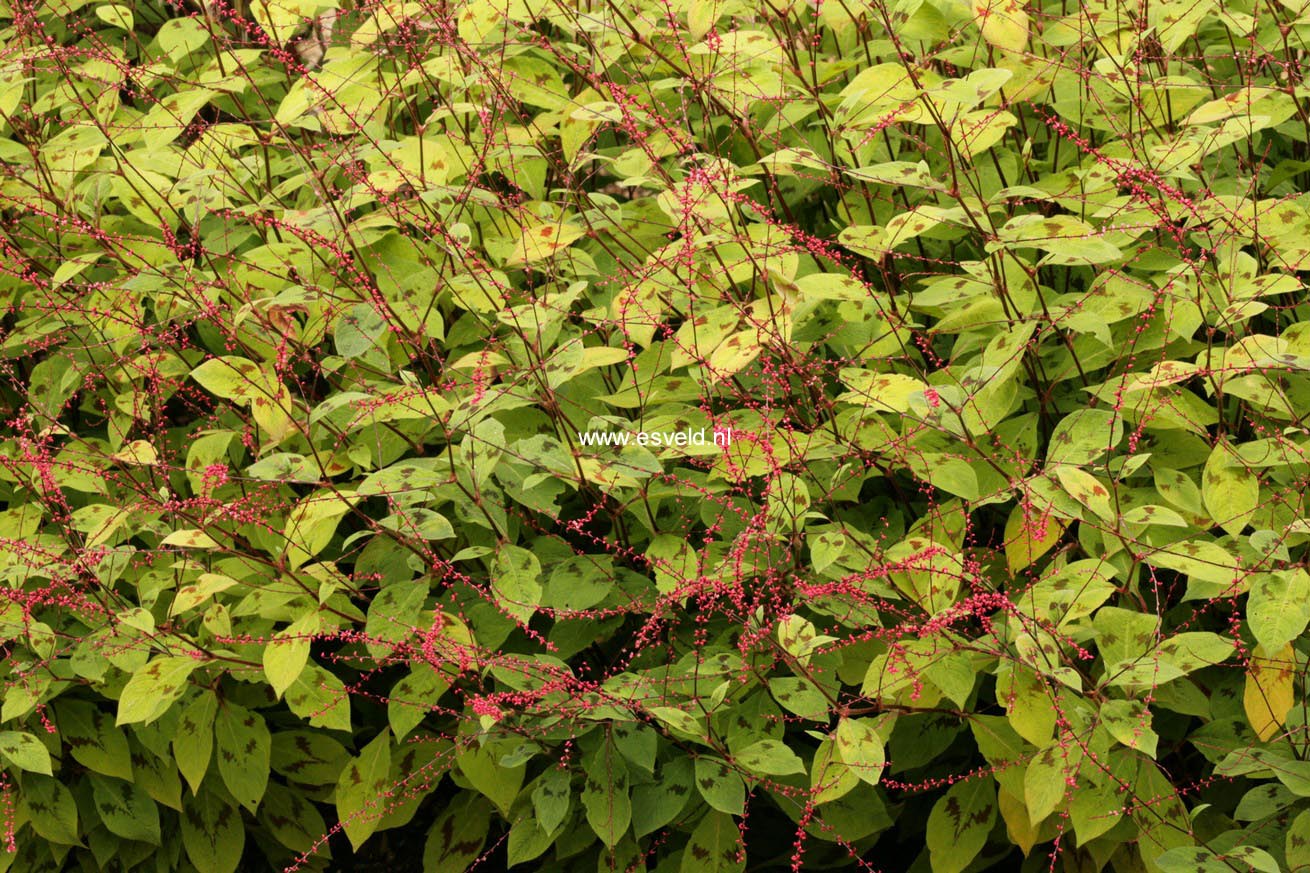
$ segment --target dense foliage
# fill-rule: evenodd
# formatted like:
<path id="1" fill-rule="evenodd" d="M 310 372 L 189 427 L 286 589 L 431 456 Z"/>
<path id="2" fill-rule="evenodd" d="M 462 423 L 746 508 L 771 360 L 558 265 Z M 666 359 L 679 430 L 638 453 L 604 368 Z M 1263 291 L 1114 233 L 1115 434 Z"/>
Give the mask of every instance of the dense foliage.
<path id="1" fill-rule="evenodd" d="M 1299 277 L 1310 255 L 1310 88 L 1303 81 L 1310 13 L 1304 0 L 1041 0 L 383 0 L 337 10 L 332 0 L 271 0 L 187 6 L 152 0 L 0 0 L 0 642 L 0 870 L 524 869 L 717 872 L 747 869 L 1269 871 L 1310 867 L 1310 736 L 1307 732 L 1310 307 Z"/>

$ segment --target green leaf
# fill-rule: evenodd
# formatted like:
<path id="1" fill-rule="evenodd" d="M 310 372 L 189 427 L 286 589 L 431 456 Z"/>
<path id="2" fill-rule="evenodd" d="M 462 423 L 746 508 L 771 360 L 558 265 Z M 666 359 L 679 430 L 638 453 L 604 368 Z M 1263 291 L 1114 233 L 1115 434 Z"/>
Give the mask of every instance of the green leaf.
<path id="1" fill-rule="evenodd" d="M 61 700 L 56 705 L 59 731 L 64 745 L 68 747 L 74 759 L 94 772 L 131 781 L 133 774 L 130 751 L 125 734 L 116 728 L 108 715 L 85 701 Z"/>
<path id="2" fill-rule="evenodd" d="M 210 41 L 212 35 L 197 19 L 187 18 L 172 18 L 160 25 L 156 35 L 159 45 L 172 60 L 177 61 L 190 54 L 196 53 Z"/>
<path id="3" fill-rule="evenodd" d="M 319 613 L 311 612 L 299 618 L 267 643 L 262 656 L 264 673 L 278 698 L 282 697 L 285 692 L 302 674 L 308 661 L 312 636 L 320 630 L 321 621 Z"/>
<path id="4" fill-rule="evenodd" d="M 161 831 L 158 807 L 140 786 L 132 783 L 91 773 L 90 779 L 95 810 L 100 821 L 111 833 L 128 840 L 135 840 L 161 846 Z"/>
<path id="5" fill-rule="evenodd" d="M 827 721 L 828 703 L 819 689 L 807 680 L 796 677 L 778 677 L 769 680 L 770 691 L 778 702 L 789 711 L 804 718 L 821 721 Z"/>
<path id="6" fill-rule="evenodd" d="M 268 727 L 260 714 L 226 700 L 219 709 L 215 718 L 214 731 L 216 740 L 218 769 L 224 783 L 235 799 L 253 814 L 257 809 L 267 784 L 270 772 L 270 735 Z"/>
<path id="7" fill-rule="evenodd" d="M 232 873 L 237 869 L 244 849 L 245 829 L 240 810 L 231 804 L 210 787 L 206 787 L 188 802 L 180 818 L 182 843 L 188 858 L 199 873 Z"/>
<path id="8" fill-rule="evenodd" d="M 1212 519 L 1230 535 L 1237 536 L 1251 520 L 1259 503 L 1260 486 L 1258 477 L 1238 458 L 1231 445 L 1222 441 L 1214 448 L 1205 465 L 1202 477 L 1202 495 L 1206 509 Z"/>
<path id="9" fill-rule="evenodd" d="M 343 770 L 337 783 L 336 806 L 338 817 L 353 848 L 357 850 L 375 830 L 384 813 L 391 762 L 390 731 L 384 728 Z"/>
<path id="10" fill-rule="evenodd" d="M 246 406 L 256 397 L 269 395 L 272 389 L 267 378 L 259 365 L 247 359 L 233 356 L 210 358 L 191 371 L 191 377 L 207 391 L 221 398 L 235 401 Z"/>
<path id="11" fill-rule="evenodd" d="M 284 693 L 288 709 L 308 722 L 310 726 L 346 731 L 352 730 L 350 699 L 343 681 L 337 676 L 311 660 Z"/>
<path id="12" fill-rule="evenodd" d="M 498 604 L 502 610 L 524 624 L 531 618 L 540 602 L 543 587 L 540 581 L 541 571 L 539 559 L 528 550 L 515 546 L 505 546 L 497 552 L 492 579 L 492 588 L 496 595 Z"/>
<path id="13" fill-rule="evenodd" d="M 334 336 L 337 353 L 347 359 L 359 357 L 378 345 L 378 341 L 386 332 L 388 327 L 386 319 L 373 305 L 361 303 L 352 307 L 340 316 L 334 329 Z"/>
<path id="14" fill-rule="evenodd" d="M 0 755 L 22 770 L 45 775 L 52 775 L 50 754 L 46 747 L 37 737 L 27 733 L 11 731 L 0 731 Z"/>
<path id="15" fill-rule="evenodd" d="M 555 566 L 541 596 L 541 605 L 549 608 L 574 611 L 587 610 L 600 604 L 614 589 L 614 570 L 589 555 L 587 558 L 570 558 Z"/>
<path id="16" fill-rule="evenodd" d="M 78 830 L 78 812 L 76 802 L 70 790 L 57 779 L 29 773 L 23 776 L 19 802 L 20 808 L 36 833 L 44 839 L 60 845 L 80 845 Z"/>
<path id="17" fill-rule="evenodd" d="M 140 123 L 140 128 L 143 132 L 142 141 L 147 152 L 158 151 L 176 139 L 200 109 L 209 103 L 218 92 L 207 89 L 186 89 L 169 94 L 152 106 Z"/>
<path id="18" fill-rule="evenodd" d="M 418 633 L 417 625 L 429 591 L 428 580 L 422 579 L 411 581 L 399 581 L 386 586 L 375 595 L 369 606 L 365 632 L 369 639 L 366 645 L 371 656 L 381 660 L 394 653 L 398 643 Z"/>
<path id="19" fill-rule="evenodd" d="M 165 713 L 182 694 L 186 687 L 188 677 L 199 664 L 196 659 L 188 656 L 173 656 L 169 657 L 157 657 L 133 673 L 120 695 L 116 725 L 120 726 L 138 722 L 151 723 Z"/>
<path id="20" fill-rule="evenodd" d="M 1310 865 L 1310 810 L 1305 810 L 1298 813 L 1289 826 L 1285 838 L 1285 850 L 1288 866 L 1292 870 L 1300 870 Z"/>
<path id="21" fill-rule="evenodd" d="M 524 776 L 526 767 L 523 763 L 512 767 L 502 766 L 490 748 L 480 746 L 470 746 L 456 756 L 457 767 L 477 791 L 490 799 L 503 814 L 508 815 L 510 807 L 519 792 Z"/>
<path id="22" fill-rule="evenodd" d="M 300 500 L 288 515 L 286 523 L 287 546 L 285 552 L 289 566 L 294 570 L 327 547 L 341 517 L 350 511 L 359 498 L 356 492 L 348 490 L 323 489 Z"/>
<path id="23" fill-rule="evenodd" d="M 1100 710 L 1103 723 L 1114 738 L 1128 748 L 1137 749 L 1153 758 L 1156 756 L 1158 737 L 1151 727 L 1151 715 L 1145 704 L 1139 701 L 1121 700 L 1116 699 L 1104 702 Z"/>
<path id="24" fill-rule="evenodd" d="M 492 807 L 484 798 L 477 795 L 466 794 L 447 807 L 437 816 L 428 832 L 423 855 L 423 873 L 462 873 L 470 868 L 479 856 L 490 830 Z"/>
<path id="25" fill-rule="evenodd" d="M 571 806 L 571 778 L 568 770 L 556 767 L 549 769 L 539 777 L 531 796 L 537 820 L 543 830 L 551 834 L 564 820 Z"/>
<path id="26" fill-rule="evenodd" d="M 735 821 L 730 815 L 711 810 L 698 823 L 684 851 L 679 873 L 737 873 L 745 868 L 745 854 L 742 848 L 740 832 Z"/>
<path id="27" fill-rule="evenodd" d="M 335 785 L 351 755 L 340 742 L 321 732 L 316 731 L 286 730 L 274 733 L 270 755 L 271 768 L 296 783 L 315 785 Z"/>
<path id="28" fill-rule="evenodd" d="M 1163 873 L 1231 873 L 1233 869 L 1279 873 L 1280 868 L 1277 862 L 1264 851 L 1251 846 L 1237 846 L 1221 858 L 1209 849 L 1198 846 L 1180 846 L 1165 852 L 1155 859 L 1155 865 Z"/>
<path id="29" fill-rule="evenodd" d="M 1080 466 L 1095 462 L 1118 445 L 1123 438 L 1124 430 L 1122 417 L 1109 410 L 1095 409 L 1078 409 L 1060 419 L 1051 434 L 1046 457 L 1048 465 L 1063 463 Z"/>
<path id="30" fill-rule="evenodd" d="M 1069 814 L 1080 844 L 1085 844 L 1108 831 L 1119 823 L 1127 813 L 1113 785 L 1097 786 L 1080 786 L 1070 794 Z"/>
<path id="31" fill-rule="evenodd" d="M 218 593 L 239 584 L 236 579 L 221 574 L 209 573 L 202 573 L 195 582 L 179 588 L 170 607 L 169 618 L 174 617 L 205 603 Z"/>
<path id="32" fill-rule="evenodd" d="M 299 792 L 288 789 L 276 782 L 270 782 L 260 807 L 260 821 L 279 843 L 297 853 L 315 852 L 318 857 L 331 858 L 330 850 L 321 841 L 328 828 L 314 804 L 305 799 Z"/>
<path id="33" fill-rule="evenodd" d="M 926 837 L 933 873 L 961 873 L 984 848 L 997 813 L 996 789 L 993 780 L 989 776 L 968 778 L 953 785 L 934 804 L 928 819 Z"/>
<path id="34" fill-rule="evenodd" d="M 1260 644 L 1268 651 L 1278 650 L 1301 635 L 1310 621 L 1310 575 L 1302 568 L 1254 574 L 1246 609 L 1246 614 L 1252 633 Z"/>
<path id="35" fill-rule="evenodd" d="M 695 779 L 697 787 L 704 799 L 715 809 L 733 815 L 743 815 L 745 806 L 745 785 L 740 775 L 724 760 L 712 757 L 698 757 L 695 763 Z"/>
<path id="36" fill-rule="evenodd" d="M 172 741 L 172 750 L 179 770 L 191 788 L 193 795 L 198 794 L 200 785 L 207 771 L 213 749 L 213 725 L 218 706 L 217 699 L 212 691 L 205 690 L 182 709 Z"/>
<path id="37" fill-rule="evenodd" d="M 609 847 L 614 847 L 628 830 L 632 819 L 632 809 L 627 764 L 612 742 L 606 739 L 594 754 L 588 756 L 581 799 L 588 823 L 604 844 Z"/>
<path id="38" fill-rule="evenodd" d="M 409 673 L 399 680 L 388 695 L 388 720 L 397 741 L 404 739 L 427 715 L 436 702 L 451 684 L 450 677 L 425 662 L 419 661 L 413 664 Z"/>
<path id="39" fill-rule="evenodd" d="M 1030 820 L 1034 824 L 1041 822 L 1058 808 L 1070 790 L 1067 781 L 1068 766 L 1063 754 L 1057 746 L 1049 746 L 1037 754 L 1030 762 L 1025 772 L 1024 783 L 1024 799 Z"/>
<path id="40" fill-rule="evenodd" d="M 979 155 L 998 143 L 1009 129 L 1018 123 L 1018 118 L 1008 111 L 992 109 L 980 109 L 966 113 L 958 119 L 953 138 L 954 142 L 964 160 L 974 160 Z M 1052 248 L 1052 255 L 1044 262 L 1065 264 L 1098 263 L 1104 260 L 1113 260 L 1121 256 L 1119 249 L 1102 240 L 1077 239 L 1068 241 L 1057 248 Z"/>
<path id="41" fill-rule="evenodd" d="M 879 783 L 886 762 L 884 740 L 867 719 L 845 717 L 839 720 L 835 734 L 835 749 L 840 758 L 858 778 L 872 786 Z"/>
<path id="42" fill-rule="evenodd" d="M 1099 649 L 1108 669 L 1124 661 L 1137 659 L 1155 647 L 1160 623 L 1159 617 L 1117 607 L 1107 606 L 1098 610 L 1093 621 Z"/>
<path id="43" fill-rule="evenodd" d="M 133 31 L 135 23 L 133 13 L 129 7 L 119 4 L 107 4 L 96 7 L 96 16 L 108 24 L 128 32 Z"/>
<path id="44" fill-rule="evenodd" d="M 780 740 L 764 739 L 756 742 L 743 749 L 734 756 L 735 761 L 747 770 L 757 774 L 779 776 L 800 773 L 805 773 L 805 766 L 800 757 Z"/>
<path id="45" fill-rule="evenodd" d="M 556 835 L 545 829 L 533 814 L 526 814 L 516 820 L 510 828 L 507 840 L 507 864 L 512 867 L 538 858 L 552 846 Z"/>
<path id="46" fill-rule="evenodd" d="M 816 751 L 811 766 L 811 790 L 814 803 L 819 805 L 840 799 L 855 789 L 861 781 L 859 773 L 852 767 L 844 762 L 837 751 L 834 738 L 830 737 L 821 742 Z"/>
<path id="47" fill-rule="evenodd" d="M 681 813 L 693 796 L 694 765 L 687 757 L 676 757 L 662 764 L 659 768 L 655 782 L 638 784 L 634 787 L 632 799 L 632 821 L 634 836 L 641 838 L 669 824 Z"/>

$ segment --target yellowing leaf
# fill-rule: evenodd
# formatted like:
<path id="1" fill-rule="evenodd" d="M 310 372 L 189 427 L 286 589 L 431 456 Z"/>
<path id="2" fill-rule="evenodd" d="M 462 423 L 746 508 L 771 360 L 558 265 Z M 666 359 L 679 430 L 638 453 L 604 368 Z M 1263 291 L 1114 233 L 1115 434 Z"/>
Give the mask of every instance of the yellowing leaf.
<path id="1" fill-rule="evenodd" d="M 96 8 L 96 15 L 108 24 L 126 31 L 131 32 L 134 27 L 134 15 L 129 7 L 119 4 L 102 5 Z"/>
<path id="2" fill-rule="evenodd" d="M 710 356 L 707 363 L 713 382 L 732 376 L 756 358 L 762 352 L 757 330 L 748 329 L 729 336 Z"/>
<path id="3" fill-rule="evenodd" d="M 1114 522 L 1115 513 L 1110 501 L 1110 494 L 1106 486 L 1089 473 L 1076 467 L 1060 466 L 1056 471 L 1056 476 L 1066 492 L 1081 504 L 1089 509 L 1104 521 Z"/>
<path id="4" fill-rule="evenodd" d="M 877 412 L 909 412 L 911 398 L 922 394 L 927 385 L 914 377 L 896 373 L 879 373 L 864 369 L 849 368 L 841 370 L 840 378 L 851 390 L 839 396 L 837 401 L 854 403 L 859 406 L 865 406 Z"/>
<path id="5" fill-rule="evenodd" d="M 202 530 L 196 529 L 184 529 L 175 531 L 169 534 L 161 541 L 160 545 L 182 548 L 203 549 L 213 549 L 219 547 L 219 543 Z"/>
<path id="6" fill-rule="evenodd" d="M 268 390 L 267 382 L 258 365 L 247 359 L 231 355 L 207 360 L 192 370 L 191 377 L 210 393 L 222 398 L 246 404 L 252 397 Z"/>
<path id="7" fill-rule="evenodd" d="M 290 393 L 287 388 L 279 383 L 272 387 L 272 396 L 255 396 L 251 401 L 251 416 L 259 426 L 270 438 L 269 446 L 278 444 L 296 432 L 296 424 L 289 411 L 292 402 Z"/>
<path id="8" fill-rule="evenodd" d="M 1005 551 L 1010 572 L 1015 573 L 1033 564 L 1056 544 L 1063 534 L 1067 522 L 1050 515 L 1043 516 L 1037 511 L 1027 512 L 1022 505 L 1016 505 L 1007 520 L 1004 532 Z"/>
<path id="9" fill-rule="evenodd" d="M 1235 454 L 1231 446 L 1225 442 L 1220 442 L 1212 451 L 1206 463 L 1202 477 L 1202 497 L 1207 511 L 1213 520 L 1230 535 L 1237 536 L 1252 518 L 1258 505 L 1260 486 L 1258 478 Z"/>
<path id="10" fill-rule="evenodd" d="M 158 462 L 158 455 L 152 444 L 145 440 L 136 440 L 123 446 L 121 450 L 110 456 L 114 460 L 121 463 L 148 466 L 155 466 Z"/>
<path id="11" fill-rule="evenodd" d="M 265 647 L 262 658 L 265 675 L 278 698 L 299 678 L 308 661 L 312 637 L 320 628 L 320 616 L 316 611 L 306 614 L 279 633 Z"/>
<path id="12" fill-rule="evenodd" d="M 1261 114 L 1262 108 L 1255 105 L 1267 99 L 1283 93 L 1277 89 L 1269 87 L 1249 87 L 1207 102 L 1195 109 L 1185 120 L 1186 125 L 1200 125 L 1224 120 L 1231 117 L 1252 114 Z"/>
<path id="13" fill-rule="evenodd" d="M 574 224 L 561 222 L 552 224 L 539 223 L 524 227 L 520 236 L 505 261 L 505 266 L 521 266 L 543 260 L 556 254 L 586 234 L 585 228 Z"/>
<path id="14" fill-rule="evenodd" d="M 852 791 L 860 782 L 860 775 L 842 760 L 836 749 L 834 738 L 830 737 L 821 742 L 815 754 L 811 768 L 811 788 L 813 802 L 818 805 L 837 800 Z"/>
<path id="15" fill-rule="evenodd" d="M 1017 124 L 1017 118 L 1011 112 L 988 109 L 982 109 L 966 113 L 956 124 L 954 142 L 959 152 L 966 160 L 971 160 L 997 143 L 1009 128 Z"/>
<path id="16" fill-rule="evenodd" d="M 184 691 L 188 677 L 199 664 L 197 660 L 188 656 L 158 657 L 133 673 L 121 693 L 116 720 L 116 726 L 140 722 L 149 723 L 163 715 Z"/>
<path id="17" fill-rule="evenodd" d="M 998 794 L 998 808 L 1006 825 L 1007 833 L 1012 841 L 1019 846 L 1026 857 L 1037 841 L 1037 829 L 1031 821 L 1024 801 L 1017 798 L 1001 787 Z"/>
<path id="18" fill-rule="evenodd" d="M 362 23 L 351 35 L 350 40 L 352 47 L 363 48 L 373 45 L 381 36 L 398 28 L 411 19 L 421 17 L 427 10 L 422 2 L 387 3 L 379 5 L 373 15 Z"/>
<path id="19" fill-rule="evenodd" d="M 348 512 L 358 499 L 356 491 L 334 491 L 325 489 L 301 500 L 290 512 L 285 527 L 288 543 L 286 553 L 288 562 L 294 570 L 329 544 L 341 516 Z"/>
<path id="20" fill-rule="evenodd" d="M 1262 742 L 1271 738 L 1283 724 L 1294 702 L 1295 653 L 1289 642 L 1274 656 L 1268 655 L 1262 647 L 1257 645 L 1252 654 L 1247 673 L 1243 699 L 1244 709 L 1254 731 Z"/>
<path id="21" fill-rule="evenodd" d="M 1042 263 L 1063 265 L 1098 264 L 1122 258 L 1122 251 L 1114 244 L 1098 235 L 1098 231 L 1090 225 L 1070 215 L 1045 216 L 1031 213 L 1018 216 L 1008 221 L 998 232 L 999 245 L 1007 243 L 1012 247 L 1032 247 L 1048 252 Z"/>
<path id="22" fill-rule="evenodd" d="M 210 573 L 202 573 L 195 582 L 179 588 L 168 613 L 170 618 L 206 602 L 215 594 L 238 584 L 237 580 L 225 575 Z"/>
<path id="23" fill-rule="evenodd" d="M 871 785 L 878 785 L 885 763 L 884 740 L 874 729 L 867 719 L 841 718 L 834 735 L 837 755 L 859 779 Z"/>
<path id="24" fill-rule="evenodd" d="M 1029 35 L 1029 16 L 1020 0 L 974 0 L 973 6 L 974 18 L 980 29 L 984 40 L 994 47 L 1014 52 L 1021 52 L 1027 47 Z"/>
<path id="25" fill-rule="evenodd" d="M 333 0 L 257 0 L 249 5 L 250 11 L 264 31 L 278 45 L 285 44 L 306 21 L 322 9 L 335 8 L 338 4 Z"/>
<path id="26" fill-rule="evenodd" d="M 0 755 L 21 769 L 50 776 L 52 772 L 50 755 L 44 744 L 35 735 L 13 731 L 2 731 L 0 735 Z"/>

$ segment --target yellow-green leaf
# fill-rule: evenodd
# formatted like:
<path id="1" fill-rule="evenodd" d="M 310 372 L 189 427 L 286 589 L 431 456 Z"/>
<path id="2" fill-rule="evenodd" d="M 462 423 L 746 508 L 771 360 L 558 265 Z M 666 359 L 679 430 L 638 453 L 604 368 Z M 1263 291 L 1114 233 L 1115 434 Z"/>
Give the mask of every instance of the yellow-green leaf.
<path id="1" fill-rule="evenodd" d="M 1259 645 L 1253 650 L 1247 671 L 1243 699 L 1244 709 L 1255 733 L 1262 742 L 1272 738 L 1284 723 L 1294 701 L 1294 686 L 1296 659 L 1292 645 L 1288 643 L 1279 651 L 1272 655 Z"/>

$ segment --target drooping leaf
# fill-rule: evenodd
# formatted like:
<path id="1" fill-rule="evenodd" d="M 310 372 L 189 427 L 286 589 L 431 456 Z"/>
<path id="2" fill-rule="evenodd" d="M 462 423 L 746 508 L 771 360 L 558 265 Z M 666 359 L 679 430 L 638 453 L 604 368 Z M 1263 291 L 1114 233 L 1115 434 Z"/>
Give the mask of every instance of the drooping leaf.
<path id="1" fill-rule="evenodd" d="M 337 783 L 336 804 L 338 817 L 352 846 L 357 850 L 375 830 L 380 819 L 386 810 L 387 782 L 390 774 L 391 754 L 391 739 L 389 730 L 384 729 L 361 750 L 360 754 L 346 765 Z"/>
<path id="2" fill-rule="evenodd" d="M 485 798 L 471 793 L 445 809 L 437 816 L 428 832 L 423 855 L 423 868 L 426 873 L 464 873 L 479 856 L 489 833 L 492 808 Z"/>
<path id="3" fill-rule="evenodd" d="M 197 659 L 187 656 L 156 657 L 134 673 L 125 686 L 120 697 L 116 725 L 144 722 L 148 724 L 158 718 L 173 705 L 186 688 L 187 679 L 198 665 Z"/>
<path id="4" fill-rule="evenodd" d="M 1247 672 L 1243 700 L 1243 706 L 1252 728 L 1262 742 L 1274 736 L 1283 724 L 1294 702 L 1295 655 L 1291 644 L 1285 644 L 1283 648 L 1271 653 L 1259 646 L 1252 651 Z"/>
<path id="5" fill-rule="evenodd" d="M 20 807 L 27 816 L 34 831 L 43 838 L 59 845 L 74 845 L 80 842 L 78 825 L 79 819 L 77 806 L 71 791 L 57 778 L 29 773 L 23 776 L 21 791 L 19 797 Z"/>
<path id="6" fill-rule="evenodd" d="M 200 873 L 233 873 L 239 865 L 245 843 L 245 828 L 240 809 L 221 796 L 213 788 L 206 787 L 189 800 L 181 816 L 180 826 L 182 842 L 188 858 Z"/>
<path id="7" fill-rule="evenodd" d="M 1281 650 L 1283 646 L 1299 637 L 1310 621 L 1310 575 L 1302 568 L 1257 574 L 1252 580 L 1246 611 L 1251 630 L 1260 645 L 1268 652 Z"/>
<path id="8" fill-rule="evenodd" d="M 14 731 L 0 731 L 0 757 L 23 770 L 48 776 L 52 775 L 51 761 L 49 751 L 35 735 Z"/>
<path id="9" fill-rule="evenodd" d="M 871 785 L 878 785 L 886 762 L 883 739 L 867 720 L 847 717 L 839 720 L 835 734 L 835 751 L 851 771 L 863 781 Z"/>
<path id="10" fill-rule="evenodd" d="M 745 867 L 741 846 L 741 836 L 734 819 L 725 813 L 711 810 L 701 820 L 693 832 L 685 850 L 680 869 L 682 873 L 737 873 Z"/>
<path id="11" fill-rule="evenodd" d="M 972 778 L 956 783 L 934 804 L 928 819 L 926 837 L 933 873 L 961 873 L 983 849 L 997 813 L 996 791 L 994 783 L 990 778 Z"/>
<path id="12" fill-rule="evenodd" d="M 100 820 L 110 832 L 125 839 L 142 841 L 157 846 L 161 844 L 161 832 L 159 812 L 156 804 L 141 787 L 133 783 L 93 773 L 90 778 L 95 809 Z"/>
<path id="13" fill-rule="evenodd" d="M 270 732 L 262 715 L 237 704 L 225 701 L 218 708 L 214 723 L 218 769 L 223 782 L 236 800 L 253 814 L 257 809 L 269 779 L 270 769 Z"/>
<path id="14" fill-rule="evenodd" d="M 627 766 L 622 756 L 611 742 L 605 741 L 591 758 L 583 786 L 581 797 L 587 820 L 593 830 L 606 846 L 615 846 L 628 830 L 632 820 L 632 807 Z"/>
<path id="15" fill-rule="evenodd" d="M 1217 524 L 1231 535 L 1238 535 L 1254 514 L 1259 502 L 1260 487 L 1258 477 L 1242 463 L 1228 443 L 1224 442 L 1216 445 L 1205 465 L 1202 477 L 1202 495 L 1206 509 Z"/>
<path id="16" fill-rule="evenodd" d="M 133 772 L 129 746 L 125 734 L 115 727 L 109 715 L 84 701 L 62 700 L 56 707 L 61 738 L 75 760 L 94 772 L 124 780 L 132 780 Z"/>

